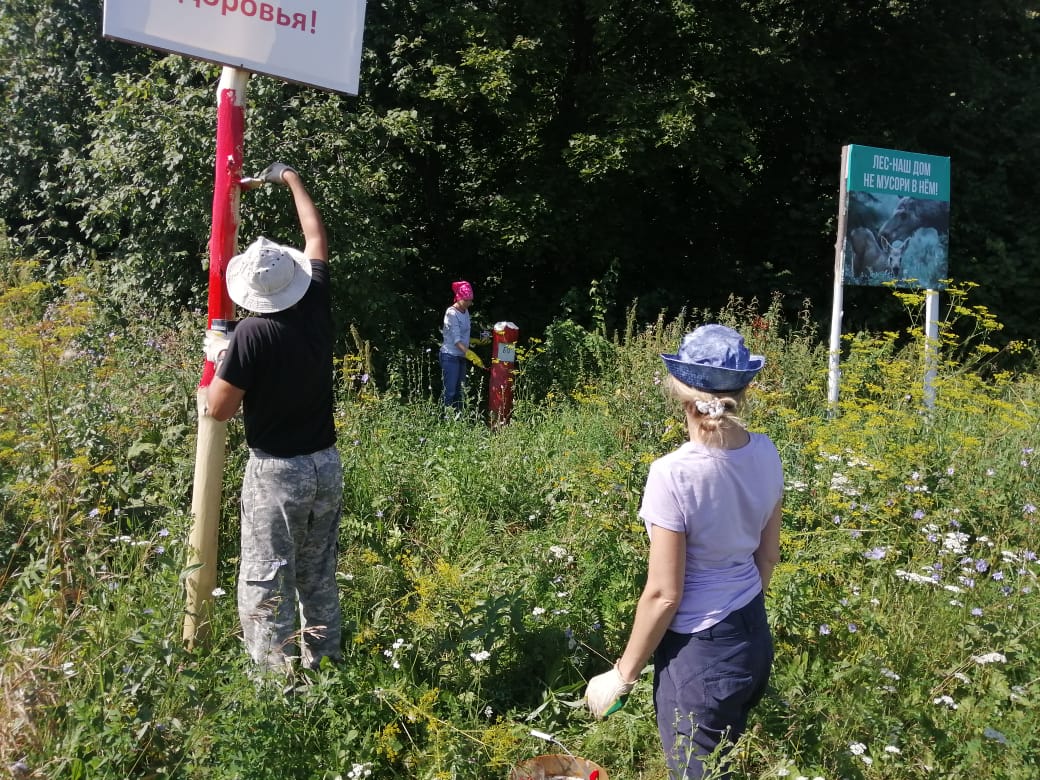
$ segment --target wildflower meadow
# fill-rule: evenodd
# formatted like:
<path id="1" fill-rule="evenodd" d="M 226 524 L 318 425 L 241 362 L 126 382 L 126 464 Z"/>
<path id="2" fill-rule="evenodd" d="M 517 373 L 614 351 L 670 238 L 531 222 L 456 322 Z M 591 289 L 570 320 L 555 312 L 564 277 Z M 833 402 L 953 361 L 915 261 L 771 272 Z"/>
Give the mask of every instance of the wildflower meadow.
<path id="1" fill-rule="evenodd" d="M 485 422 L 486 375 L 471 374 L 466 415 L 445 420 L 438 405 L 435 354 L 395 355 L 377 381 L 360 333 L 340 362 L 337 424 L 346 477 L 338 577 L 345 620 L 345 658 L 284 689 L 253 681 L 240 640 L 234 599 L 237 557 L 237 492 L 246 453 L 240 419 L 229 423 L 218 576 L 209 641 L 189 652 L 181 639 L 196 424 L 195 391 L 201 367 L 201 314 L 163 318 L 109 306 L 83 278 L 43 282 L 36 266 L 7 258 L 0 266 L 0 422 L 0 620 L 0 770 L 15 778 L 379 779 L 505 780 L 518 762 L 540 753 L 569 751 L 603 765 L 612 780 L 664 779 L 647 673 L 623 709 L 601 723 L 591 719 L 581 700 L 586 679 L 608 667 L 622 650 L 645 572 L 647 538 L 637 513 L 648 465 L 684 440 L 682 420 L 660 390 L 662 352 L 673 350 L 684 330 L 711 319 L 739 327 L 768 363 L 750 392 L 746 424 L 774 437 L 787 470 L 782 557 L 767 599 L 778 651 L 770 688 L 729 766 L 741 778 L 1032 778 L 1040 776 L 1040 659 L 1039 610 L 1040 432 L 1035 345 L 989 346 L 1000 325 L 970 302 L 970 287 L 946 292 L 932 407 L 924 402 L 925 347 L 918 319 L 922 301 L 902 290 L 908 327 L 901 333 L 848 333 L 843 342 L 839 402 L 827 404 L 827 347 L 809 312 L 791 316 L 782 301 L 732 301 L 722 310 L 628 325 L 615 334 L 564 321 L 521 344 L 511 423 L 492 430 Z"/>

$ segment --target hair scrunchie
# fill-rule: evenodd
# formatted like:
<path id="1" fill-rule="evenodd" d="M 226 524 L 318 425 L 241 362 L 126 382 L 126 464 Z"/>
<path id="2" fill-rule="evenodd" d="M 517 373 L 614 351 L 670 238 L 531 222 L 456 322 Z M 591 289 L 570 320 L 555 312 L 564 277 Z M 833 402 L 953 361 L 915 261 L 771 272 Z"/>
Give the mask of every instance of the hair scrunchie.
<path id="1" fill-rule="evenodd" d="M 695 401 L 695 407 L 700 414 L 708 416 L 711 419 L 717 419 L 723 416 L 726 411 L 726 405 L 721 399 L 715 398 L 709 401 L 699 400 Z"/>

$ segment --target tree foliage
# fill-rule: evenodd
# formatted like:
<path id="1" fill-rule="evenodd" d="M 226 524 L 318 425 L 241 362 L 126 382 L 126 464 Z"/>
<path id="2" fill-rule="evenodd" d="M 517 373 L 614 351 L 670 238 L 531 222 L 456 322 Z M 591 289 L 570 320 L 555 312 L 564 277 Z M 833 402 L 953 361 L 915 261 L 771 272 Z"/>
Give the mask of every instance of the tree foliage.
<path id="1" fill-rule="evenodd" d="M 70 0 L 39 2 L 32 0 L 6 0 L 0 8 L 0 94 L 6 107 L 0 118 L 0 218 L 35 250 L 54 253 L 83 243 L 77 224 L 81 213 L 75 200 L 69 197 L 63 175 L 69 164 L 80 154 L 91 132 L 94 103 L 92 91 L 116 72 L 144 58 L 143 53 L 100 40 L 100 0 Z"/>
<path id="2" fill-rule="evenodd" d="M 326 216 L 338 271 L 339 312 L 380 350 L 429 344 L 456 277 L 476 284 L 479 320 L 511 319 L 532 335 L 559 316 L 588 324 L 599 301 L 609 302 L 606 326 L 617 326 L 634 299 L 640 316 L 716 305 L 730 294 L 812 301 L 826 313 L 832 282 L 840 148 L 852 142 L 952 157 L 951 276 L 981 285 L 979 296 L 1016 335 L 1025 335 L 1040 306 L 1030 294 L 1039 261 L 1040 225 L 1031 219 L 1040 107 L 1035 91 L 1040 26 L 1035 3 L 1016 0 L 824 3 L 819 0 L 687 1 L 584 0 L 445 3 L 438 0 L 384 0 L 368 4 L 360 96 L 337 95 L 254 75 L 249 84 L 245 165 L 257 170 L 273 159 L 285 159 L 303 172 Z M 101 0 L 9 0 L 0 10 L 0 61 L 4 62 L 5 131 L 0 141 L 0 215 L 26 252 L 48 256 L 56 270 L 93 265 L 117 300 L 128 296 L 166 306 L 201 305 L 212 192 L 216 66 L 100 39 Z M 285 192 L 261 191 L 243 198 L 241 235 L 299 240 Z M 846 291 L 847 326 L 884 326 L 902 315 L 883 290 L 858 288 Z"/>

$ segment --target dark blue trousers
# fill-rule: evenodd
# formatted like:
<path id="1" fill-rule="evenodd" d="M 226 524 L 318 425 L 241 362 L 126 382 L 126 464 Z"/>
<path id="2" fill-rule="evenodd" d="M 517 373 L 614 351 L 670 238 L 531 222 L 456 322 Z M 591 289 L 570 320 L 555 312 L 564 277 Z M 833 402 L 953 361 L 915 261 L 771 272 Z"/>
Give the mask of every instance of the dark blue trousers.
<path id="1" fill-rule="evenodd" d="M 443 405 L 460 411 L 463 405 L 462 394 L 462 386 L 466 368 L 466 359 L 461 356 L 453 356 L 440 351 L 439 356 L 442 371 L 443 389 Z"/>
<path id="2" fill-rule="evenodd" d="M 704 772 L 703 757 L 709 755 L 722 743 L 731 746 L 745 730 L 750 709 L 761 700 L 766 688 L 774 654 L 772 638 L 766 617 L 763 594 L 759 594 L 751 603 L 727 616 L 724 620 L 708 629 L 687 635 L 667 631 L 655 652 L 654 699 L 659 730 L 671 780 L 702 778 Z"/>

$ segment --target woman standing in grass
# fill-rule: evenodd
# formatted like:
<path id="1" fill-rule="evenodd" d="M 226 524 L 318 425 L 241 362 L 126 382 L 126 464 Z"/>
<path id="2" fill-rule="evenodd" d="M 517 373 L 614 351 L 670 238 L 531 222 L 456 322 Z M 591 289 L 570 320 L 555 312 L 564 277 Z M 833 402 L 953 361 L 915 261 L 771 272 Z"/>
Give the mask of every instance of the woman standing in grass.
<path id="1" fill-rule="evenodd" d="M 640 512 L 650 537 L 648 575 L 625 652 L 611 670 L 591 679 L 586 696 L 591 712 L 600 719 L 617 707 L 633 687 L 650 654 L 654 656 L 653 704 L 671 778 L 701 778 L 705 770 L 703 758 L 719 749 L 723 755 L 745 730 L 749 711 L 763 696 L 773 660 L 773 645 L 763 598 L 778 559 L 783 477 L 777 449 L 767 435 L 748 432 L 736 415 L 744 400 L 746 388 L 764 364 L 764 357 L 750 354 L 740 334 L 730 328 L 712 323 L 685 335 L 677 355 L 661 355 L 669 372 L 669 393 L 683 405 L 690 441 L 651 464 Z"/>
<path id="2" fill-rule="evenodd" d="M 470 283 L 466 281 L 452 282 L 454 299 L 453 304 L 446 309 L 442 325 L 442 345 L 439 352 L 439 360 L 442 368 L 443 406 L 459 411 L 463 405 L 462 389 L 465 372 L 465 364 L 467 360 L 482 368 L 483 364 L 479 357 L 470 349 L 470 319 L 469 310 L 473 303 L 473 289 Z"/>

